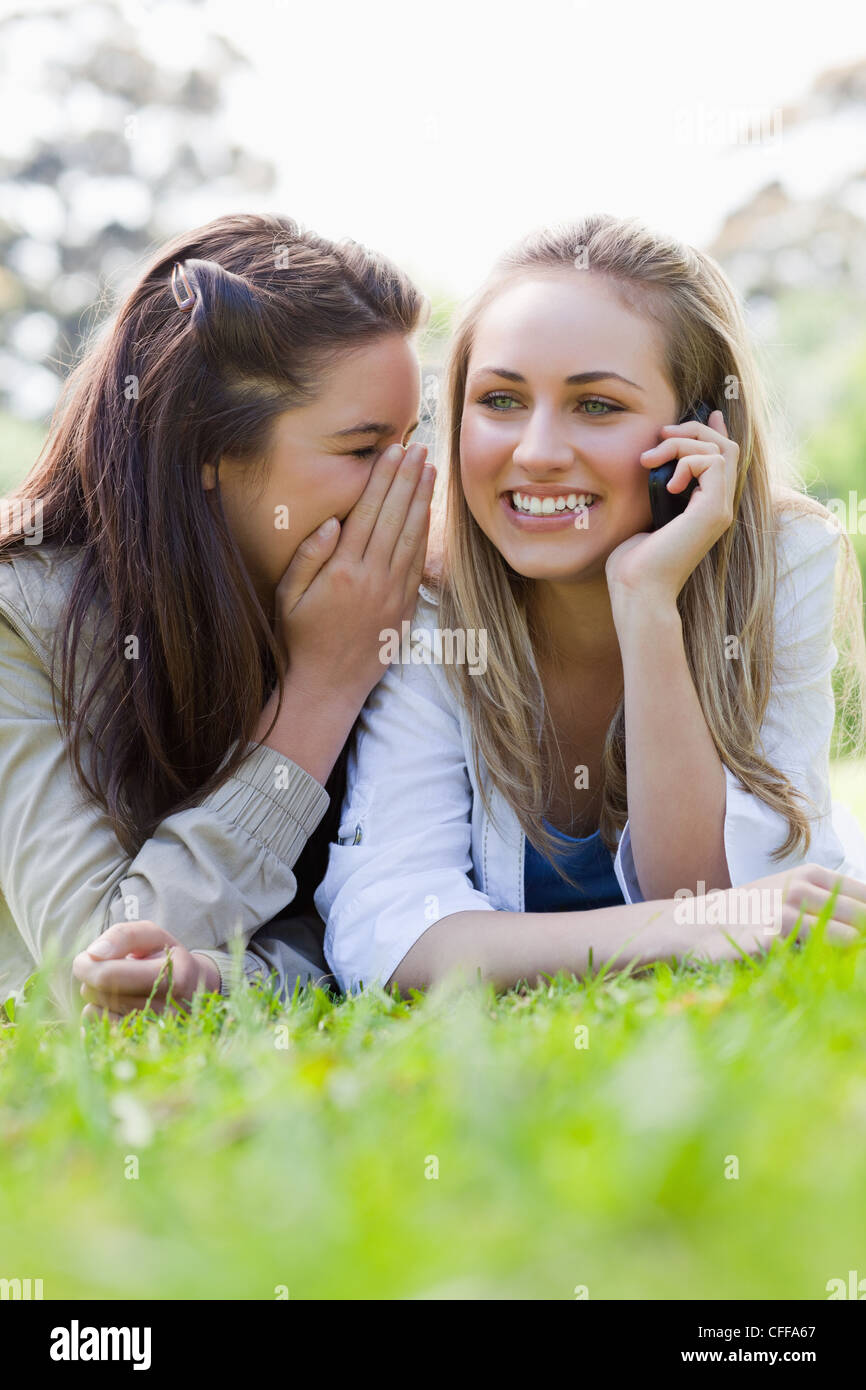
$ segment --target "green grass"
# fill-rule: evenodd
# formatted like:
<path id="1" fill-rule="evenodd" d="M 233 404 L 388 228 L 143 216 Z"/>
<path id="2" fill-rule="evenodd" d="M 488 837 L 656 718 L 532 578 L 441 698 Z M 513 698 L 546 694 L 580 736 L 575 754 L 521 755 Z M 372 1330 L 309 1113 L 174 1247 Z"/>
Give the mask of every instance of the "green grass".
<path id="1" fill-rule="evenodd" d="M 283 1285 L 291 1298 L 573 1298 L 579 1285 L 598 1298 L 826 1298 L 826 1281 L 866 1267 L 864 1153 L 866 1142 L 866 939 L 840 949 L 814 935 L 801 947 L 777 940 L 766 959 L 707 967 L 660 965 L 638 977 L 555 982 L 528 992 L 442 989 L 403 1003 L 380 992 L 342 1002 L 309 988 L 285 1009 L 253 991 L 227 1001 L 212 996 L 190 1017 L 134 1019 L 117 1028 L 99 1020 L 86 1031 L 46 1024 L 39 995 L 0 1030 L 0 1219 L 3 1277 L 43 1278 L 45 1298 L 273 1299 Z"/>

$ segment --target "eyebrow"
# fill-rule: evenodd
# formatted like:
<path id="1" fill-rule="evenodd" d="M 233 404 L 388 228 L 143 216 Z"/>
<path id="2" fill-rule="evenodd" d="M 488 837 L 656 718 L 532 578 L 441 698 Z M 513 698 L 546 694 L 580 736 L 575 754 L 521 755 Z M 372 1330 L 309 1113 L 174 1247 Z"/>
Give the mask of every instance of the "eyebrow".
<path id="1" fill-rule="evenodd" d="M 374 434 L 378 436 L 394 433 L 394 426 L 386 422 L 367 421 L 338 431 L 327 437 L 335 439 L 359 435 Z M 405 433 L 410 433 L 418 427 L 419 420 L 416 420 Z"/>
<path id="2" fill-rule="evenodd" d="M 581 385 L 608 379 L 619 380 L 641 391 L 645 390 L 636 383 L 616 372 L 606 369 L 602 370 L 594 370 L 572 375 L 564 379 L 564 385 Z M 486 373 L 493 374 L 518 383 L 525 383 L 526 379 L 521 374 L 499 367 L 489 367 L 485 366 L 472 373 L 472 377 Z"/>

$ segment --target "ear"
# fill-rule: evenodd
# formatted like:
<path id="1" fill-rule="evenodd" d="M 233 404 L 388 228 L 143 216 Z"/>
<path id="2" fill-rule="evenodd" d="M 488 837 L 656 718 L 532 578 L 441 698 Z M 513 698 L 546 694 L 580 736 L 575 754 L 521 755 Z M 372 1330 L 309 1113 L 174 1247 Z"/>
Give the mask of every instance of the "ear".
<path id="1" fill-rule="evenodd" d="M 205 491 L 210 491 L 214 489 L 216 485 L 216 467 L 212 464 L 204 464 L 201 471 L 202 477 L 202 485 Z"/>

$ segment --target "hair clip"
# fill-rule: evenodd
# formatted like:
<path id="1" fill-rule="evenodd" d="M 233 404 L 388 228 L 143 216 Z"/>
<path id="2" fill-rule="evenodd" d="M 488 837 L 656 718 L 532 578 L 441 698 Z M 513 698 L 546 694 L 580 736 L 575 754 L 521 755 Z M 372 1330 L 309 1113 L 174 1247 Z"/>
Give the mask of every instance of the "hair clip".
<path id="1" fill-rule="evenodd" d="M 171 286 L 177 305 L 182 311 L 187 312 L 191 310 L 195 302 L 195 295 L 181 262 L 176 262 L 173 267 L 171 275 Z M 182 280 L 185 293 L 184 298 L 179 294 L 177 284 L 178 276 Z"/>

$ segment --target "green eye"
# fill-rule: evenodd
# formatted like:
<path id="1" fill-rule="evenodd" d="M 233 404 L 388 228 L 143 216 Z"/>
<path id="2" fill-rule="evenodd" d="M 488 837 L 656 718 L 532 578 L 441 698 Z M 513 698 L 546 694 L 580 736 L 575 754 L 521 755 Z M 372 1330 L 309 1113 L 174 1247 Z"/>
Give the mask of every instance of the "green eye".
<path id="1" fill-rule="evenodd" d="M 501 403 L 505 402 L 515 406 L 519 407 L 520 403 L 513 396 L 506 392 L 500 391 L 493 391 L 482 397 L 479 403 L 490 406 L 494 408 L 501 408 Z"/>

